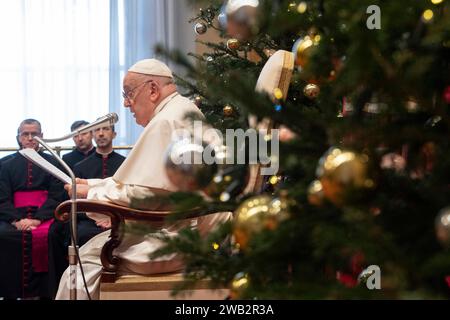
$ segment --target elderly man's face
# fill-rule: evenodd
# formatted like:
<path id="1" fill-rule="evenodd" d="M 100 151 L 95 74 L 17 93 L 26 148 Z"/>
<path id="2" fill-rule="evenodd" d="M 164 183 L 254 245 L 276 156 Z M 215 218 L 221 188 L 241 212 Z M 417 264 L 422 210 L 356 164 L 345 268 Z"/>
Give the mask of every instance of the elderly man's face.
<path id="1" fill-rule="evenodd" d="M 148 77 L 131 72 L 129 72 L 124 79 L 123 86 L 124 106 L 128 108 L 135 118 L 137 124 L 145 127 L 150 121 L 154 114 L 154 111 L 156 107 L 156 103 L 158 96 L 152 91 L 152 87 L 156 83 Z"/>
<path id="2" fill-rule="evenodd" d="M 39 148 L 39 143 L 35 140 L 33 138 L 34 136 L 38 136 L 42 138 L 42 134 L 40 128 L 38 124 L 25 124 L 20 127 L 18 135 L 18 141 L 22 148 L 27 149 L 27 148 L 34 149 L 37 151 Z"/>

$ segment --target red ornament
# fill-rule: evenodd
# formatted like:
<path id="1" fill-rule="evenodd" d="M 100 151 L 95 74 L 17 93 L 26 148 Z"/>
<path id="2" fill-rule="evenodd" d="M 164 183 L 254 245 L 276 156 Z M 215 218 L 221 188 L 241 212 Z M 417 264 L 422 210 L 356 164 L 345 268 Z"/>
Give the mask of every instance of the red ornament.
<path id="1" fill-rule="evenodd" d="M 343 98 L 342 109 L 342 114 L 344 117 L 350 115 L 353 111 L 353 106 L 350 99 L 346 97 Z"/>
<path id="2" fill-rule="evenodd" d="M 336 278 L 338 282 L 339 282 L 348 288 L 352 288 L 356 287 L 358 283 L 356 278 L 353 276 L 339 271 L 337 272 L 336 273 Z"/>
<path id="3" fill-rule="evenodd" d="M 347 272 L 337 271 L 336 276 L 337 281 L 349 288 L 357 287 L 358 283 L 358 277 L 360 273 L 364 270 L 365 260 L 365 255 L 361 252 L 357 252 L 351 256 L 349 264 L 350 269 L 348 273 Z"/>
<path id="4" fill-rule="evenodd" d="M 449 288 L 450 288 L 450 276 L 446 276 L 445 280 Z"/>
<path id="5" fill-rule="evenodd" d="M 358 276 L 364 269 L 365 261 L 365 257 L 363 253 L 362 252 L 358 252 L 353 255 L 352 256 L 350 261 L 351 271 L 354 276 L 358 277 Z"/>
<path id="6" fill-rule="evenodd" d="M 447 86 L 444 90 L 443 94 L 443 98 L 445 102 L 445 103 L 450 104 L 450 86 Z"/>

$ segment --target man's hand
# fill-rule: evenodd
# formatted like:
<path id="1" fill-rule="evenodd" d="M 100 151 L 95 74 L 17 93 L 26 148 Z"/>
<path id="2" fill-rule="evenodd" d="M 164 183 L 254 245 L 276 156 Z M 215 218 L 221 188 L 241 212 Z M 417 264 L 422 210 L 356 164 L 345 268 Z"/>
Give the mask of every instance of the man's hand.
<path id="1" fill-rule="evenodd" d="M 97 221 L 96 224 L 99 228 L 100 227 L 104 229 L 108 229 L 111 228 L 111 221 L 110 219 L 106 219 L 106 220 Z"/>
<path id="2" fill-rule="evenodd" d="M 30 231 L 36 229 L 41 223 L 41 221 L 34 219 L 22 219 L 12 224 L 18 229 L 16 230 L 25 231 Z"/>
<path id="3" fill-rule="evenodd" d="M 76 178 L 76 181 L 77 185 L 88 185 L 88 180 L 86 179 Z"/>
<path id="4" fill-rule="evenodd" d="M 77 198 L 83 199 L 87 198 L 87 197 L 90 187 L 91 186 L 87 185 L 87 180 L 81 179 L 77 179 L 77 183 L 76 188 Z M 70 197 L 72 197 L 72 185 L 68 184 L 67 183 L 64 187 Z M 86 184 L 82 183 L 78 183 L 78 180 L 82 181 L 80 182 L 85 182 L 86 180 Z"/>

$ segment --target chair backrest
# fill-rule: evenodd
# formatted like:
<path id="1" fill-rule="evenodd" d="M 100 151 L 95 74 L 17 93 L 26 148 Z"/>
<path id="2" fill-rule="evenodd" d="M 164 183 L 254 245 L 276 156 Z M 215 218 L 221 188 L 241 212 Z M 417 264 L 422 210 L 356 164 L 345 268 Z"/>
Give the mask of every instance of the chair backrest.
<path id="1" fill-rule="evenodd" d="M 277 99 L 274 94 L 276 89 L 280 89 L 282 93 L 282 98 L 284 101 L 287 97 L 290 84 L 294 68 L 294 53 L 283 50 L 279 50 L 272 55 L 265 64 L 258 78 L 255 91 L 268 94 L 274 103 L 276 103 Z M 264 180 L 260 173 L 262 165 L 258 164 L 250 166 L 249 180 L 245 189 L 244 190 L 244 194 L 253 193 L 260 191 L 263 185 Z M 270 134 L 272 129 L 277 127 L 271 119 L 265 118 L 258 122 L 257 117 L 252 115 L 249 118 L 249 123 L 251 127 L 257 130 L 263 130 Z"/>
<path id="2" fill-rule="evenodd" d="M 277 99 L 274 94 L 275 89 L 280 89 L 283 95 L 283 100 L 285 100 L 287 96 L 294 68 L 294 53 L 283 50 L 279 50 L 272 55 L 265 64 L 258 78 L 255 90 L 258 92 L 266 92 L 271 98 L 274 103 Z"/>

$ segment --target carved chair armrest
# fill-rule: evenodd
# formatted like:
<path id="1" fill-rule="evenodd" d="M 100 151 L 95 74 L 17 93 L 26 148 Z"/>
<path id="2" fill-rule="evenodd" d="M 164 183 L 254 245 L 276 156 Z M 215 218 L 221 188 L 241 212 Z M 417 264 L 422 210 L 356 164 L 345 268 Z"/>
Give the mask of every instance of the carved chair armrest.
<path id="1" fill-rule="evenodd" d="M 103 267 L 102 282 L 114 282 L 120 261 L 119 257 L 113 254 L 113 250 L 119 246 L 123 240 L 124 230 L 124 220 L 141 221 L 160 224 L 164 222 L 168 215 L 176 212 L 165 210 L 157 211 L 145 211 L 119 205 L 104 201 L 76 199 L 77 212 L 89 212 L 101 214 L 109 216 L 111 220 L 111 233 L 110 238 L 103 247 L 101 253 L 101 260 Z M 62 222 L 70 220 L 70 216 L 72 201 L 68 200 L 60 204 L 55 211 L 55 217 Z M 183 215 L 187 218 L 193 218 L 205 214 L 197 209 L 193 209 Z"/>
<path id="2" fill-rule="evenodd" d="M 113 219 L 121 220 L 120 219 L 139 221 L 158 222 L 164 221 L 168 214 L 173 213 L 167 210 L 157 211 L 156 210 L 150 211 L 140 210 L 111 203 L 111 202 L 92 200 L 79 199 L 75 201 L 77 206 L 77 212 L 93 212 L 106 215 Z M 56 218 L 61 221 L 67 221 L 70 219 L 71 205 L 72 201 L 69 200 L 62 203 L 56 208 L 55 213 Z"/>

